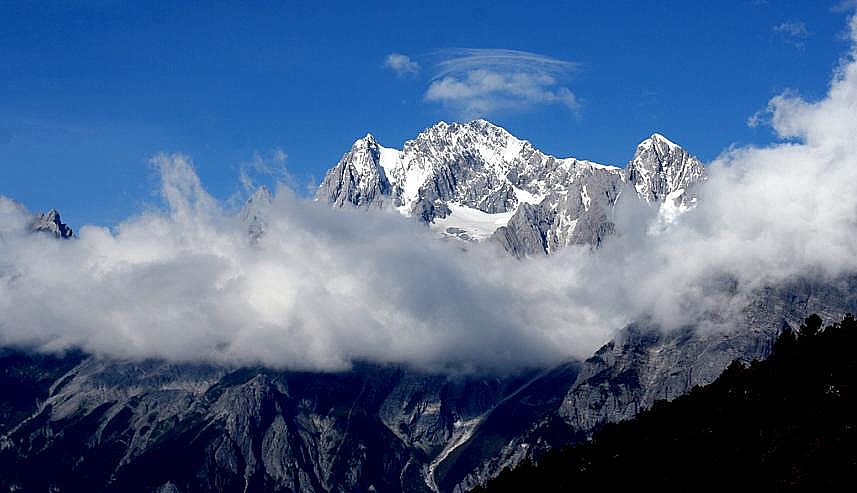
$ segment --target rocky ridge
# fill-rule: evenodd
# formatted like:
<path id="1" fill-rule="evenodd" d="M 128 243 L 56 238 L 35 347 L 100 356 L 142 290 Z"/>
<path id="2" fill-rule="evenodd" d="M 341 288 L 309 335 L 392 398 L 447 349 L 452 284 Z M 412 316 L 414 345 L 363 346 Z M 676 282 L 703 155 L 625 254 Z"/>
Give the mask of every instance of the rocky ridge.
<path id="1" fill-rule="evenodd" d="M 439 122 L 405 143 L 402 150 L 382 147 L 371 134 L 357 140 L 337 164 L 327 172 L 316 193 L 316 199 L 336 207 L 395 207 L 404 215 L 417 218 L 444 236 L 470 241 L 493 241 L 517 257 L 551 253 L 569 245 L 584 244 L 598 246 L 614 232 L 613 210 L 621 196 L 671 210 L 670 218 L 693 205 L 692 187 L 705 178 L 702 163 L 680 147 L 657 133 L 638 145 L 633 158 L 625 169 L 574 158 L 558 158 L 543 153 L 526 141 L 516 138 L 504 129 L 484 120 L 475 120 L 464 124 Z"/>
<path id="2" fill-rule="evenodd" d="M 30 226 L 31 232 L 46 233 L 60 239 L 68 239 L 74 236 L 73 230 L 66 224 L 62 222 L 60 214 L 56 209 L 51 209 L 50 211 L 36 214 Z"/>

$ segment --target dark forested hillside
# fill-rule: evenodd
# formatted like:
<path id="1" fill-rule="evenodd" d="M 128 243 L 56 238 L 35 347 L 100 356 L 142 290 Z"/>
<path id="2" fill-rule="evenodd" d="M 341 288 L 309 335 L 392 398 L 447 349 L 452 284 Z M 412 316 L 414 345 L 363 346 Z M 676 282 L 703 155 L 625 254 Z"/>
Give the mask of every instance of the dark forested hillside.
<path id="1" fill-rule="evenodd" d="M 671 402 L 659 402 L 630 421 L 606 425 L 588 442 L 548 453 L 535 464 L 526 461 L 514 470 L 507 470 L 476 492 L 565 491 L 585 491 L 590 488 L 613 490 L 626 487 L 668 490 L 758 489 L 762 491 L 794 490 L 825 491 L 853 490 L 857 485 L 857 407 L 854 394 L 857 377 L 857 322 L 850 313 L 840 322 L 822 329 L 822 319 L 813 314 L 797 332 L 788 329 L 781 334 L 769 359 L 747 365 L 736 361 L 715 381 Z"/>

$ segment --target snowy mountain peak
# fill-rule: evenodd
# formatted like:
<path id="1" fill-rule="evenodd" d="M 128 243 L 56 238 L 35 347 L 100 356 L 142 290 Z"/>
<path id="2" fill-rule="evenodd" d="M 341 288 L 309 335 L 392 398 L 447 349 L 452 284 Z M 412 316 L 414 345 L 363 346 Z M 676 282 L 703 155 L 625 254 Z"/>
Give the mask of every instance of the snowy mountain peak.
<path id="1" fill-rule="evenodd" d="M 73 230 L 66 224 L 62 222 L 60 214 L 56 209 L 52 209 L 45 213 L 40 213 L 35 216 L 30 226 L 30 230 L 34 232 L 40 232 L 50 234 L 57 238 L 68 239 L 73 237 Z"/>
<path id="2" fill-rule="evenodd" d="M 505 131 L 503 128 L 483 118 L 480 118 L 466 122 L 448 122 L 441 120 L 438 121 L 426 130 L 435 129 L 441 130 L 450 129 L 455 129 L 459 130 L 466 129 L 475 129 L 488 128 L 497 129 Z"/>
<path id="3" fill-rule="evenodd" d="M 473 120 L 465 125 L 475 130 L 492 132 L 502 134 L 506 136 L 512 136 L 506 129 L 495 124 L 487 120 L 483 119 L 477 119 Z"/>
<path id="4" fill-rule="evenodd" d="M 378 144 L 376 139 L 372 133 L 367 133 L 363 138 L 359 139 L 354 143 L 353 147 L 377 147 Z"/>
<path id="5" fill-rule="evenodd" d="M 681 148 L 679 146 L 669 139 L 663 135 L 659 133 L 653 133 L 650 137 L 643 141 L 638 145 L 638 149 L 642 147 L 644 148 L 661 145 L 664 145 L 669 148 Z"/>
<path id="6" fill-rule="evenodd" d="M 647 202 L 664 202 L 668 196 L 675 199 L 692 184 L 702 179 L 704 171 L 702 163 L 677 144 L 660 134 L 656 133 L 638 145 L 634 156 L 626 168 L 626 174 L 628 182 L 633 185 L 638 195 Z"/>
<path id="7" fill-rule="evenodd" d="M 465 123 L 454 122 L 450 123 L 440 121 L 419 134 L 414 141 L 433 141 L 442 140 L 448 143 L 489 142 L 495 146 L 504 147 L 508 145 L 514 145 L 522 142 L 503 128 L 483 119 L 478 119 Z"/>
<path id="8" fill-rule="evenodd" d="M 391 196 L 391 186 L 386 174 L 383 164 L 389 164 L 390 159 L 382 159 L 382 156 L 389 157 L 387 150 L 379 145 L 371 133 L 367 133 L 365 137 L 355 141 L 351 148 L 332 169 L 327 172 L 323 181 L 316 193 L 316 200 L 324 201 L 339 207 L 348 204 L 359 206 L 380 205 L 385 202 L 384 198 Z"/>
<path id="9" fill-rule="evenodd" d="M 359 140 L 326 175 L 316 194 L 316 199 L 338 207 L 348 204 L 360 207 L 392 205 L 405 215 L 419 219 L 443 235 L 469 241 L 493 240 L 517 256 L 550 253 L 571 244 L 598 244 L 612 233 L 611 211 L 626 181 L 633 184 L 638 194 L 647 202 L 664 201 L 667 195 L 697 179 L 702 165 L 661 134 L 655 134 L 639 145 L 628 170 L 573 158 L 558 158 L 545 154 L 503 128 L 483 119 L 463 123 L 439 121 L 404 143 L 402 150 L 382 147 L 370 134 Z"/>

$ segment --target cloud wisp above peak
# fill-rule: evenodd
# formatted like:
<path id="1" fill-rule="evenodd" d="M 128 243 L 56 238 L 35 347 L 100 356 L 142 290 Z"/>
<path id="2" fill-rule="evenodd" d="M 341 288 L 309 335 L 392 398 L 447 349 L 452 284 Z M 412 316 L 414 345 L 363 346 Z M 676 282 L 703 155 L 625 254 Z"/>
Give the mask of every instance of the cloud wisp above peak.
<path id="1" fill-rule="evenodd" d="M 454 111 L 460 118 L 467 119 L 490 116 L 501 111 L 524 111 L 541 105 L 562 104 L 577 114 L 580 108 L 579 100 L 566 84 L 571 75 L 579 69 L 579 64 L 529 52 L 504 49 L 450 49 L 437 51 L 430 56 L 435 59 L 432 78 L 424 95 L 424 101 L 440 104 Z"/>
<path id="2" fill-rule="evenodd" d="M 804 21 L 797 21 L 789 20 L 774 26 L 773 31 L 783 37 L 783 40 L 797 48 L 801 49 L 805 48 L 805 42 L 811 35 Z"/>
<path id="3" fill-rule="evenodd" d="M 459 48 L 436 51 L 434 55 L 441 59 L 436 64 L 435 79 L 474 69 L 485 69 L 501 71 L 522 70 L 532 69 L 537 72 L 545 73 L 556 76 L 568 74 L 580 68 L 580 64 L 561 60 L 529 52 L 507 49 L 486 49 Z"/>
<path id="4" fill-rule="evenodd" d="M 393 71 L 397 76 L 402 77 L 415 76 L 420 72 L 421 68 L 420 64 L 404 54 L 398 53 L 390 53 L 385 59 L 383 65 L 386 68 Z"/>

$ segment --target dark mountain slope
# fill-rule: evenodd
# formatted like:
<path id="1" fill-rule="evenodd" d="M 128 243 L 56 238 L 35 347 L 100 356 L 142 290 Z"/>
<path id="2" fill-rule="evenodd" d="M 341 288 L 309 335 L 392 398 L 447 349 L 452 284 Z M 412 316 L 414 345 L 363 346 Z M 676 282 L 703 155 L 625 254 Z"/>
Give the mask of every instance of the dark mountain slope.
<path id="1" fill-rule="evenodd" d="M 846 315 L 842 322 L 821 329 L 822 319 L 811 315 L 797 333 L 784 330 L 768 359 L 746 365 L 736 360 L 716 381 L 668 403 L 661 401 L 631 420 L 604 426 L 590 442 L 546 453 L 536 465 L 528 461 L 513 470 L 507 469 L 478 492 L 535 491 L 583 491 L 594 488 L 613 490 L 646 487 L 657 491 L 730 489 L 770 491 L 793 490 L 824 491 L 853 490 L 857 483 L 857 322 L 852 315 Z"/>
<path id="2" fill-rule="evenodd" d="M 38 405 L 48 397 L 52 386 L 61 385 L 60 378 L 85 358 L 80 352 L 70 352 L 62 356 L 17 351 L 0 347 L 0 397 L 0 434 L 7 432 L 10 427 L 28 417 L 37 409 Z"/>

